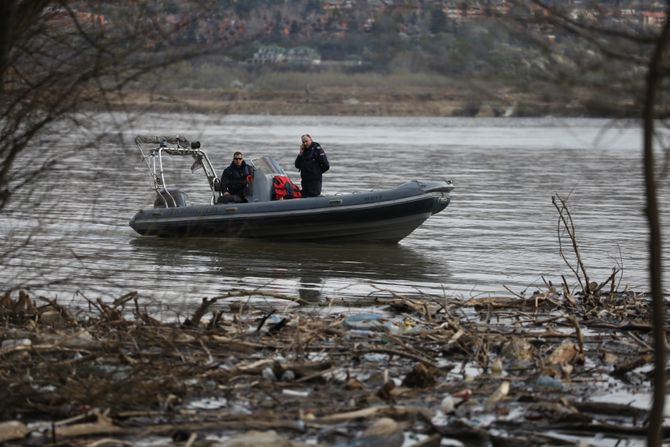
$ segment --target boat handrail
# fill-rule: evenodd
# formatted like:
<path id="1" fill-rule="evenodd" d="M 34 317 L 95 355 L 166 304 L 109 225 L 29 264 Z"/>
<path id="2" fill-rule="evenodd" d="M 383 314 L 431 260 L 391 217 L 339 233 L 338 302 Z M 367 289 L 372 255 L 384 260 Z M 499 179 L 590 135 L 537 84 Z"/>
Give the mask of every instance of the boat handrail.
<path id="1" fill-rule="evenodd" d="M 190 147 L 190 143 L 188 139 L 182 136 L 147 136 L 139 135 L 135 137 L 135 143 L 139 146 L 143 144 L 171 144 L 186 148 Z"/>
<path id="2" fill-rule="evenodd" d="M 215 189 L 215 183 L 218 179 L 217 175 L 209 158 L 205 152 L 201 150 L 199 142 L 191 142 L 186 138 L 182 136 L 142 136 L 140 135 L 135 137 L 135 142 L 149 170 L 156 191 L 159 197 L 161 197 L 166 207 L 169 207 L 166 195 L 176 204 L 175 198 L 170 193 L 165 180 L 162 158 L 163 154 L 179 156 L 191 156 L 195 161 L 194 166 L 199 163 L 202 167 L 208 180 L 212 196 L 211 203 L 214 204 L 217 198 L 217 193 Z M 150 149 L 146 155 L 142 146 L 148 144 L 159 146 Z M 152 158 L 152 164 L 147 160 Z M 162 190 L 166 194 L 161 194 Z"/>

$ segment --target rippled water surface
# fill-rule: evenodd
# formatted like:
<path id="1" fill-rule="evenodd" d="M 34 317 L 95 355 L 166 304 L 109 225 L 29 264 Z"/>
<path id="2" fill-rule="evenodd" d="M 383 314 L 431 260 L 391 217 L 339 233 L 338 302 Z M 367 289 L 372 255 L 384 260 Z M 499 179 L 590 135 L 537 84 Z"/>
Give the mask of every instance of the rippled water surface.
<path id="1" fill-rule="evenodd" d="M 550 200 L 555 192 L 568 199 L 590 277 L 605 281 L 613 266 L 623 267 L 622 284 L 646 290 L 646 222 L 644 216 L 640 131 L 633 125 L 621 126 L 598 120 L 402 118 L 341 117 L 320 118 L 248 116 L 219 117 L 205 116 L 153 115 L 124 130 L 128 142 L 137 134 L 180 134 L 200 140 L 219 172 L 229 163 L 234 150 L 243 150 L 247 156 L 273 155 L 295 179 L 299 177 L 293 165 L 301 133 L 309 132 L 326 149 L 332 168 L 324 177 L 324 194 L 392 187 L 408 179 L 452 179 L 456 185 L 449 208 L 432 218 L 398 245 L 306 244 L 214 239 L 172 240 L 139 237 L 128 226 L 128 219 L 139 209 L 154 202 L 147 170 L 133 144 L 121 148 L 106 142 L 61 161 L 51 170 L 54 177 L 39 187 L 39 205 L 16 208 L 1 218 L 5 247 L 14 246 L 4 260 L 0 281 L 10 286 L 22 284 L 70 298 L 78 289 L 90 297 L 114 297 L 131 290 L 171 303 L 189 303 L 236 288 L 264 288 L 317 301 L 340 296 L 354 299 L 372 294 L 393 293 L 465 297 L 473 295 L 531 291 L 543 284 L 542 276 L 558 284 L 562 273 L 572 282 L 573 277 L 558 254 L 557 213 Z M 174 180 L 195 200 L 206 200 L 204 178 L 185 169 Z M 667 177 L 661 181 L 662 221 L 666 242 L 663 256 L 668 266 L 668 181 Z M 30 150 L 37 153 L 44 148 L 37 145 Z"/>

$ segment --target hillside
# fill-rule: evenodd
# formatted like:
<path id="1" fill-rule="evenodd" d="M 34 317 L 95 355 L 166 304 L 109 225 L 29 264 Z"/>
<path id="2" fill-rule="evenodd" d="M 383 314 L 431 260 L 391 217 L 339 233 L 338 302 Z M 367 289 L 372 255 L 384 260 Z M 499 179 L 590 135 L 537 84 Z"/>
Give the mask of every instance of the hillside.
<path id="1" fill-rule="evenodd" d="M 281 4 L 265 0 L 241 1 L 217 1 L 202 19 L 187 5 L 176 1 L 148 2 L 149 14 L 164 27 L 171 41 L 147 41 L 147 47 L 164 49 L 171 44 L 187 44 L 208 55 L 161 72 L 158 77 L 145 77 L 130 86 L 126 98 L 131 106 L 149 106 L 154 109 L 193 108 L 197 110 L 237 113 L 283 113 L 392 115 L 538 115 L 629 116 L 636 113 L 634 102 L 642 77 L 638 68 L 619 60 L 610 67 L 591 61 L 594 52 L 583 42 L 575 41 L 572 32 L 544 19 L 544 12 L 535 6 L 511 7 L 507 1 L 467 2 L 444 1 L 414 2 L 359 0 L 301 0 Z M 567 17 L 651 36 L 657 29 L 655 4 L 624 1 L 601 2 L 596 10 L 581 2 L 565 1 L 560 6 Z M 120 15 L 118 3 L 101 5 L 93 12 L 104 26 L 112 26 Z M 627 85 L 610 80 L 613 73 L 618 73 Z M 584 77 L 582 65 L 593 71 Z"/>

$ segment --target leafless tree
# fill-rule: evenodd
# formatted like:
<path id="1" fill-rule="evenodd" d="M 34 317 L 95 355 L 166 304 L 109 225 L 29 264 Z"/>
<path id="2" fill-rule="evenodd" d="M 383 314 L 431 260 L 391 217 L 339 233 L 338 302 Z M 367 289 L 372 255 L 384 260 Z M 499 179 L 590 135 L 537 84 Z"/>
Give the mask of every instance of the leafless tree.
<path id="1" fill-rule="evenodd" d="M 158 9 L 159 2 L 147 0 L 106 3 L 87 0 L 7 0 L 0 3 L 0 211 L 17 191 L 35 184 L 62 153 L 57 151 L 47 151 L 30 160 L 19 161 L 28 146 L 41 136 L 67 133 L 67 129 L 87 127 L 90 123 L 83 112 L 88 110 L 111 111 L 123 104 L 126 88 L 145 76 L 171 64 L 205 54 L 221 54 L 222 49 L 235 42 L 221 41 L 197 46 L 199 28 L 211 12 L 205 1 L 180 2 L 179 11 L 170 15 Z M 94 132 L 89 134 L 91 143 L 101 136 Z"/>
<path id="2" fill-rule="evenodd" d="M 173 64 L 182 64 L 200 57 L 220 58 L 233 47 L 254 36 L 254 25 L 230 27 L 223 32 L 218 28 L 221 23 L 229 23 L 214 0 L 192 0 L 172 3 L 155 0 L 124 0 L 120 2 L 103 2 L 91 0 L 2 0 L 0 4 L 0 212 L 10 217 L 13 226 L 9 229 L 3 222 L 0 261 L 3 269 L 10 265 L 24 265 L 36 237 L 35 230 L 49 221 L 49 202 L 39 203 L 52 183 L 66 181 L 67 166 L 61 162 L 105 140 L 118 137 L 125 126 L 143 113 L 136 103 L 128 109 L 132 91 L 151 92 L 161 85 Z M 47 285 L 64 280 L 67 274 L 55 274 L 43 279 L 42 272 L 34 272 L 29 280 L 31 284 Z M 88 269 L 91 276 L 104 274 L 93 269 L 76 253 L 72 253 L 72 262 Z M 40 205 L 40 215 L 31 207 Z M 12 288 L 26 283 L 21 279 Z"/>
<path id="3" fill-rule="evenodd" d="M 654 51 L 649 62 L 643 111 L 644 135 L 644 165 L 647 219 L 649 224 L 650 236 L 649 240 L 650 262 L 649 266 L 652 296 L 652 306 L 655 360 L 654 365 L 654 397 L 648 435 L 648 446 L 661 446 L 663 438 L 661 429 L 664 413 L 664 405 L 666 382 L 666 342 L 665 325 L 666 315 L 662 292 L 662 259 L 661 250 L 662 240 L 659 215 L 654 156 L 654 129 L 656 117 L 656 106 L 668 59 L 668 47 L 670 36 L 670 2 L 668 2 L 665 24 L 655 44 Z"/>
<path id="4" fill-rule="evenodd" d="M 661 141 L 654 130 L 658 119 L 667 117 L 670 107 L 667 85 L 670 76 L 668 50 L 670 35 L 670 0 L 665 7 L 665 19 L 662 25 L 645 23 L 639 13 L 624 17 L 613 3 L 609 7 L 601 2 L 584 2 L 578 10 L 567 3 L 538 0 L 514 2 L 519 13 L 515 18 L 526 31 L 534 31 L 535 43 L 545 48 L 545 74 L 555 82 L 569 89 L 584 92 L 593 92 L 601 98 L 602 111 L 612 116 L 619 114 L 638 117 L 643 124 L 643 159 L 645 186 L 646 211 L 649 229 L 649 267 L 652 301 L 652 321 L 655 349 L 654 396 L 648 429 L 648 446 L 660 446 L 662 442 L 662 427 L 666 377 L 666 339 L 664 327 L 666 312 L 662 294 L 661 235 L 657 189 L 658 172 L 655 168 L 654 145 Z M 561 35 L 557 40 L 555 33 Z"/>

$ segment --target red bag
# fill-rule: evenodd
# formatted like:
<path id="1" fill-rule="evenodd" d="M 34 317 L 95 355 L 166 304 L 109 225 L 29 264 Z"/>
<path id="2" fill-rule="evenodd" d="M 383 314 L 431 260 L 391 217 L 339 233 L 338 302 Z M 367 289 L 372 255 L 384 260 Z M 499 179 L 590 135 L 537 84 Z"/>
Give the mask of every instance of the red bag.
<path id="1" fill-rule="evenodd" d="M 301 191 L 299 187 L 292 182 L 288 176 L 282 175 L 278 175 L 273 177 L 273 183 L 272 200 L 278 200 L 300 198 L 301 196 Z"/>

